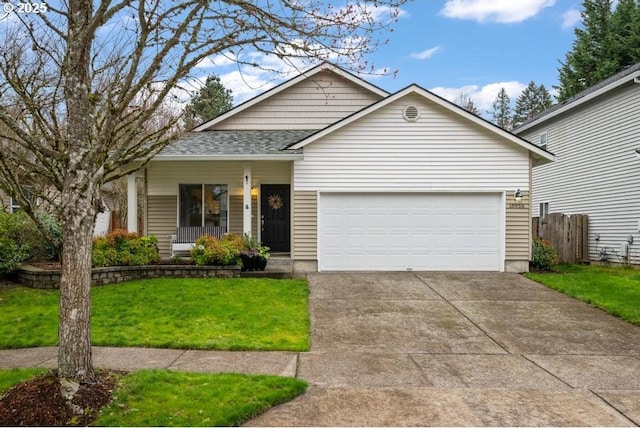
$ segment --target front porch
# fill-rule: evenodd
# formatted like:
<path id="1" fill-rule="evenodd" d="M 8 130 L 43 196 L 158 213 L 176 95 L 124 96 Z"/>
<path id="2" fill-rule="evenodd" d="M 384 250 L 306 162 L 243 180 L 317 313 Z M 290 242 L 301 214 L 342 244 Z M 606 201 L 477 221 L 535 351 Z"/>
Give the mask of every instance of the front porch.
<path id="1" fill-rule="evenodd" d="M 291 250 L 291 220 L 292 216 L 291 181 L 292 161 L 269 160 L 261 161 L 197 161 L 153 160 L 144 171 L 146 180 L 145 234 L 157 236 L 161 258 L 168 258 L 173 255 L 172 244 L 176 239 L 180 229 L 187 228 L 194 243 L 199 235 L 193 232 L 201 229 L 204 234 L 221 235 L 227 233 L 252 236 L 276 252 L 289 254 Z M 129 187 L 129 210 L 136 199 L 135 186 Z M 137 230 L 136 216 L 129 215 L 128 230 Z M 180 244 L 191 244 L 190 239 L 180 239 Z M 188 245 L 182 245 L 181 250 L 188 250 Z M 129 182 L 135 182 L 135 177 L 131 176 Z"/>

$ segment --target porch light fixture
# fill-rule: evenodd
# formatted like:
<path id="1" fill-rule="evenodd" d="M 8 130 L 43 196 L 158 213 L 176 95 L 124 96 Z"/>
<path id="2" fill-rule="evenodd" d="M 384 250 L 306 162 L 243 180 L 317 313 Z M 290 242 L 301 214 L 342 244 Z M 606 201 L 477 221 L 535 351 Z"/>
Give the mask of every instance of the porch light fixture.
<path id="1" fill-rule="evenodd" d="M 249 184 L 249 179 L 248 175 L 245 175 L 245 184 Z"/>
<path id="2" fill-rule="evenodd" d="M 515 191 L 514 195 L 515 199 L 516 202 L 520 202 L 522 198 L 522 193 L 520 189 L 519 188 Z"/>

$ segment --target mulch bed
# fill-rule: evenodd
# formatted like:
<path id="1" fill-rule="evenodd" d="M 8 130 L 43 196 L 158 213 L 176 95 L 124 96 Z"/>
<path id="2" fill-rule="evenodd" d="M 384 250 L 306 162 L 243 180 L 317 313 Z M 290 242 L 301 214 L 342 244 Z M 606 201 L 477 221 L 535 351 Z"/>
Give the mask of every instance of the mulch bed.
<path id="1" fill-rule="evenodd" d="M 74 397 L 72 403 L 85 411 L 83 415 L 75 415 L 61 394 L 58 380 L 53 371 L 17 385 L 0 397 L 0 426 L 87 426 L 95 421 L 101 409 L 109 403 L 117 379 L 113 372 L 97 372 L 95 383 L 81 385 Z"/>

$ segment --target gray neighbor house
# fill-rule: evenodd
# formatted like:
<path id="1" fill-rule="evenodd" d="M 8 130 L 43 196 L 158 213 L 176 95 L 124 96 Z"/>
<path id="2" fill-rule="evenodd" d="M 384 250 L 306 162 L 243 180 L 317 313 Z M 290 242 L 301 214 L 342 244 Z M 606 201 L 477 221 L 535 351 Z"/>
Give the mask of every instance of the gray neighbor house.
<path id="1" fill-rule="evenodd" d="M 551 213 L 576 214 L 589 215 L 589 260 L 640 264 L 640 63 L 632 66 L 567 100 L 550 108 L 512 132 L 517 135 L 553 153 L 556 157 L 555 162 L 533 167 L 532 199 L 532 216 L 545 216 Z"/>

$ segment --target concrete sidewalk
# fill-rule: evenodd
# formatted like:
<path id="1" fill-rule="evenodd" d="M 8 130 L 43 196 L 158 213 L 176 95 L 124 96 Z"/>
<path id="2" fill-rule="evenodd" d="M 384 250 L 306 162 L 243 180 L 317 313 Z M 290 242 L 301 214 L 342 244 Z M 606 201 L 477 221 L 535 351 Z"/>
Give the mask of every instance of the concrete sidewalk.
<path id="1" fill-rule="evenodd" d="M 145 368 L 200 372 L 227 372 L 274 375 L 295 377 L 298 360 L 298 354 L 293 352 L 231 352 L 142 348 L 123 348 L 93 347 L 93 359 L 95 368 L 108 368 L 118 370 L 131 371 Z M 57 347 L 43 347 L 9 350 L 0 350 L 0 369 L 5 369 L 19 367 L 42 367 L 53 368 L 57 367 Z"/>
<path id="2" fill-rule="evenodd" d="M 311 348 L 310 353 L 189 351 L 140 348 L 94 348 L 94 366 L 126 370 L 153 368 L 207 372 L 235 372 L 296 376 L 311 383 L 307 393 L 290 402 L 274 408 L 248 423 L 252 426 L 637 426 L 640 422 L 640 328 L 515 274 L 481 273 L 376 273 L 322 273 L 309 275 L 310 290 Z M 56 365 L 56 348 L 0 350 L 0 368 Z"/>

